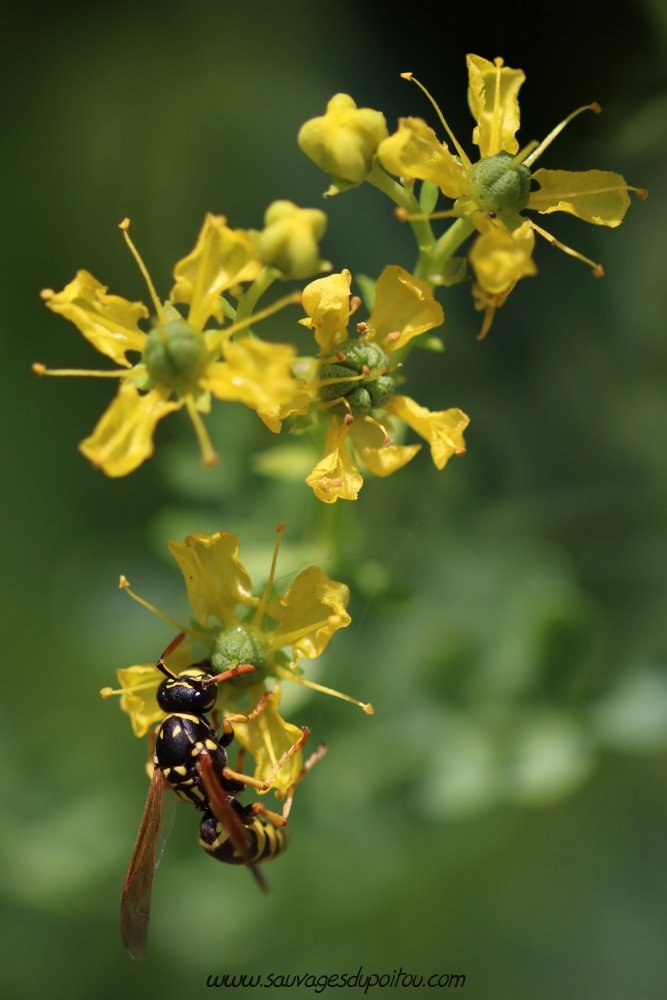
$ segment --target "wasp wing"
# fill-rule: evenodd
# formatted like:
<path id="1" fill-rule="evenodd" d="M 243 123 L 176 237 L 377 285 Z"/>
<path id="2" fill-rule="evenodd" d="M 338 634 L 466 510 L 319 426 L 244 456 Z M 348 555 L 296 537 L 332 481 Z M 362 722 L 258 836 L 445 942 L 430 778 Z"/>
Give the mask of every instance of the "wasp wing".
<path id="1" fill-rule="evenodd" d="M 121 931 L 124 944 L 132 958 L 140 960 L 145 957 L 150 909 L 152 885 L 155 862 L 155 850 L 161 824 L 163 800 L 166 783 L 162 770 L 155 766 L 139 832 L 122 893 L 121 912 Z"/>
<path id="2" fill-rule="evenodd" d="M 197 760 L 197 769 L 207 794 L 211 810 L 227 831 L 234 847 L 252 873 L 260 887 L 265 894 L 269 892 L 267 884 L 250 855 L 245 828 L 239 819 L 221 785 L 210 756 L 207 752 L 203 750 Z"/>

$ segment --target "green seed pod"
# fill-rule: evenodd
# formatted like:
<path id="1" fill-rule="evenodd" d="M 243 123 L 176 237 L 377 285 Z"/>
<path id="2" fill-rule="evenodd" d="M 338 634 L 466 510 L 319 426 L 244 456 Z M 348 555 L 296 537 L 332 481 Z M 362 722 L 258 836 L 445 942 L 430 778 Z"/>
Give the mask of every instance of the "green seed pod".
<path id="1" fill-rule="evenodd" d="M 352 369 L 359 374 L 365 364 L 372 372 L 382 367 L 386 369 L 388 365 L 388 359 L 381 347 L 374 343 L 364 343 L 357 339 L 351 338 L 336 346 L 337 354 L 345 354 L 345 359 L 340 363 Z"/>
<path id="2" fill-rule="evenodd" d="M 383 375 L 364 384 L 369 394 L 373 408 L 381 408 L 393 394 L 395 390 L 395 384 L 391 376 Z"/>
<path id="3" fill-rule="evenodd" d="M 345 414 L 351 412 L 352 416 L 359 417 L 367 415 L 370 411 L 372 407 L 371 398 L 367 388 L 363 386 L 358 386 L 345 397 L 345 401 L 349 406 L 349 411 L 345 403 L 340 403 L 335 409 L 338 414 Z"/>
<path id="4" fill-rule="evenodd" d="M 157 326 L 148 335 L 144 349 L 143 360 L 146 365 L 149 377 L 152 383 L 165 385 L 183 392 L 195 387 L 209 360 L 207 347 L 202 333 L 182 320 L 175 320 L 163 326 Z"/>
<path id="5" fill-rule="evenodd" d="M 337 398 L 340 396 L 345 396 L 358 386 L 358 381 L 349 381 L 337 382 L 327 385 L 321 387 L 319 391 L 320 398 L 325 401 L 329 401 Z M 319 379 L 344 379 L 355 373 L 348 367 L 342 365 L 332 364 L 321 366 L 319 373 Z"/>
<path id="6" fill-rule="evenodd" d="M 530 170 L 521 164 L 510 168 L 513 157 L 504 151 L 490 157 L 484 158 L 471 166 L 468 171 L 468 193 L 482 211 L 492 211 L 498 214 L 513 216 L 526 208 L 530 195 Z"/>
<path id="7" fill-rule="evenodd" d="M 216 638 L 211 659 L 214 668 L 217 674 L 235 665 L 244 664 L 250 664 L 255 667 L 255 671 L 241 674 L 227 682 L 237 688 L 244 688 L 261 683 L 266 675 L 266 669 L 267 665 L 265 652 L 256 634 L 248 628 L 241 625 L 228 627 L 220 632 Z"/>

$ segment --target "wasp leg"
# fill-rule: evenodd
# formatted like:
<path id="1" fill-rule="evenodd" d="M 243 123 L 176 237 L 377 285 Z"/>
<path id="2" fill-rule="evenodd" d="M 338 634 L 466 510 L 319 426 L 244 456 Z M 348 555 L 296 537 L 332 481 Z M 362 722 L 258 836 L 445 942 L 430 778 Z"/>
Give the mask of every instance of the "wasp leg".
<path id="1" fill-rule="evenodd" d="M 282 819 L 287 823 L 288 818 L 291 808 L 296 787 L 300 783 L 310 770 L 327 752 L 327 747 L 324 743 L 320 743 L 318 749 L 308 758 L 296 780 L 289 788 L 282 811 Z"/>
<path id="2" fill-rule="evenodd" d="M 261 803 L 253 802 L 247 808 L 247 813 L 251 815 L 261 815 L 265 817 L 276 827 L 283 827 L 287 825 L 288 819 L 268 809 Z"/>
<path id="3" fill-rule="evenodd" d="M 280 768 L 304 746 L 310 734 L 310 730 L 306 727 L 301 727 L 301 738 L 287 750 L 276 763 L 265 780 L 261 781 L 252 777 L 234 771 L 228 767 L 223 768 L 222 775 L 228 780 L 242 781 L 246 784 L 256 788 L 261 791 L 266 791 L 270 788 L 273 781 Z"/>

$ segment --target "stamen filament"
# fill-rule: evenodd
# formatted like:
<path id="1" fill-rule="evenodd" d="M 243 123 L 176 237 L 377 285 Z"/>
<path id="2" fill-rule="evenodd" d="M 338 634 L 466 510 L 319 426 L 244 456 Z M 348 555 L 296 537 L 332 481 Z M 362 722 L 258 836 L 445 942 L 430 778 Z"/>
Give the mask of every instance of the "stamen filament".
<path id="1" fill-rule="evenodd" d="M 277 527 L 277 534 L 269 577 L 267 584 L 259 604 L 252 619 L 252 625 L 260 627 L 262 623 L 266 609 L 273 585 L 276 567 L 282 536 L 285 531 L 285 524 L 280 522 Z"/>
<path id="2" fill-rule="evenodd" d="M 119 224 L 119 228 L 122 230 L 125 241 L 134 257 L 145 280 L 158 317 L 162 325 L 168 324 L 168 317 L 158 297 L 154 286 L 147 269 L 139 253 L 129 235 L 128 231 L 130 224 L 130 220 L 126 218 Z"/>
<path id="3" fill-rule="evenodd" d="M 533 140 L 520 150 L 508 166 L 508 170 L 513 169 L 517 166 L 523 164 L 528 156 L 539 144 L 538 140 Z"/>
<path id="4" fill-rule="evenodd" d="M 427 214 L 423 213 L 408 213 L 407 210 L 397 207 L 394 211 L 395 217 L 400 221 L 410 222 L 415 221 L 427 221 L 461 216 L 461 212 L 455 209 L 445 210 Z"/>
<path id="5" fill-rule="evenodd" d="M 297 290 L 279 299 L 264 309 L 220 331 L 207 331 L 207 333 L 213 332 L 214 336 L 206 339 L 209 350 L 213 350 L 240 330 L 246 328 L 256 322 L 264 319 L 292 304 L 300 304 L 302 296 L 301 290 Z"/>
<path id="6" fill-rule="evenodd" d="M 130 597 L 155 614 L 163 620 L 177 629 L 181 632 L 184 632 L 192 637 L 201 639 L 201 635 L 193 630 L 189 629 L 163 613 L 144 599 L 135 594 L 130 588 L 129 583 L 124 575 L 120 575 L 119 589 L 123 589 Z"/>
<path id="7" fill-rule="evenodd" d="M 363 374 L 353 376 L 349 376 L 324 379 L 318 379 L 312 382 L 310 386 L 314 391 L 325 386 L 345 382 L 364 379 L 366 376 Z"/>
<path id="8" fill-rule="evenodd" d="M 458 153 L 466 168 L 471 167 L 471 162 L 464 150 L 459 143 L 453 133 L 446 121 L 439 107 L 432 96 L 422 83 L 414 77 L 412 73 L 402 73 L 401 77 L 407 80 L 414 82 L 425 94 L 435 109 L 443 126 L 450 137 Z"/>
<path id="9" fill-rule="evenodd" d="M 342 693 L 316 683 L 294 675 L 284 668 L 278 667 L 274 667 L 273 672 L 284 679 L 292 681 L 301 685 L 320 692 L 328 694 L 351 703 L 363 709 L 366 714 L 371 715 L 375 713 L 370 702 L 366 704 Z"/>
<path id="10" fill-rule="evenodd" d="M 78 376 L 85 376 L 105 378 L 114 378 L 127 376 L 131 369 L 105 370 L 49 369 L 41 363 L 33 363 L 32 370 L 38 376 Z"/>
<path id="11" fill-rule="evenodd" d="M 592 268 L 594 277 L 604 277 L 604 270 L 602 265 L 596 263 L 582 254 L 559 241 L 549 233 L 536 225 L 535 223 L 531 222 L 531 228 L 537 232 L 550 243 L 569 255 L 586 263 Z"/>
<path id="12" fill-rule="evenodd" d="M 101 689 L 100 693 L 103 698 L 107 698 L 111 696 L 122 695 L 125 693 L 131 694 L 143 690 L 153 689 L 160 683 L 162 678 L 160 680 L 134 685 L 116 690 L 108 687 Z"/>
<path id="13" fill-rule="evenodd" d="M 212 444 L 209 434 L 192 396 L 189 395 L 185 397 L 185 402 L 188 413 L 193 424 L 200 448 L 202 457 L 202 462 L 205 467 L 212 467 L 218 462 L 218 456 Z"/>
<path id="14" fill-rule="evenodd" d="M 600 113 L 601 107 L 596 101 L 591 104 L 578 108 L 557 125 L 529 156 L 523 161 L 525 166 L 530 166 L 546 149 L 567 125 L 571 121 L 580 114 L 587 110 L 592 110 L 596 113 Z"/>

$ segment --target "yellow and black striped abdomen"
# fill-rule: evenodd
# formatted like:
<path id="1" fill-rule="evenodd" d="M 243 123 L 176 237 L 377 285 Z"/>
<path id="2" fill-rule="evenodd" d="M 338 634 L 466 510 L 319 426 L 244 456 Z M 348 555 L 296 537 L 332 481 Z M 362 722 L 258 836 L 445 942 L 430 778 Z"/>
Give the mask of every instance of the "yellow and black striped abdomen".
<path id="1" fill-rule="evenodd" d="M 288 845 L 288 838 L 284 831 L 273 826 L 271 822 L 259 816 L 241 818 L 247 833 L 249 853 L 253 862 L 259 864 L 269 862 L 285 851 Z M 228 864 L 239 865 L 244 863 L 242 859 L 231 843 L 228 833 L 215 817 L 208 812 L 200 822 L 199 844 L 215 859 Z"/>

